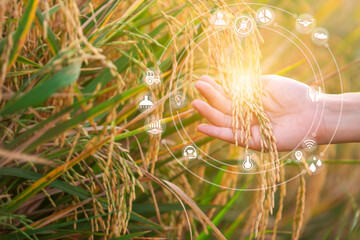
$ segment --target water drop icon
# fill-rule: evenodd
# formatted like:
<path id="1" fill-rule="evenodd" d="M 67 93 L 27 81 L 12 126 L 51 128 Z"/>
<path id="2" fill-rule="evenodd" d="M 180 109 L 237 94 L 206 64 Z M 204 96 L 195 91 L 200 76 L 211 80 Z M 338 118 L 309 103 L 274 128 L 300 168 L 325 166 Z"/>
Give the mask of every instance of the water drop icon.
<path id="1" fill-rule="evenodd" d="M 322 161 L 319 159 L 316 164 L 316 165 L 320 167 L 322 165 Z"/>
<path id="2" fill-rule="evenodd" d="M 316 165 L 315 167 L 314 163 L 310 163 L 312 164 L 310 165 L 309 169 L 311 172 L 315 172 L 316 170 Z"/>

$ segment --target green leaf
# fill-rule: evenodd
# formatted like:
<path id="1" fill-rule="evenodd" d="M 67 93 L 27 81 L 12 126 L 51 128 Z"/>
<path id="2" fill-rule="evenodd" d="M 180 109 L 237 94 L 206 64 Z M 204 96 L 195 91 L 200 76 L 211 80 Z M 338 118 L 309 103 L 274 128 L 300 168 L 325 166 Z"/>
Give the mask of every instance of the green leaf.
<path id="1" fill-rule="evenodd" d="M 98 84 L 101 84 L 101 86 L 105 86 L 112 78 L 112 76 L 109 69 L 105 69 L 102 73 L 92 80 L 85 88 L 83 92 L 87 93 L 92 92 L 95 90 Z M 129 64 L 129 59 L 128 57 L 123 55 L 115 61 L 114 60 L 114 64 L 117 68 L 117 71 L 120 73 L 124 71 L 128 68 Z M 168 25 L 165 23 L 161 23 L 160 25 L 153 30 L 148 34 L 150 38 L 154 38 L 159 35 L 159 33 Z M 128 52 L 128 56 L 133 56 L 134 59 L 138 54 L 138 53 L 135 47 L 132 47 Z M 181 9 L 174 13 L 174 17 L 175 16 L 181 12 Z M 142 45 L 138 44 L 138 48 L 142 51 L 143 49 Z M 94 45 L 96 43 L 97 39 L 94 41 Z M 169 40 L 168 36 L 166 39 Z M 103 44 L 107 43 L 105 41 Z M 108 39 L 111 40 L 113 39 Z"/>
<path id="2" fill-rule="evenodd" d="M 85 190 L 81 188 L 74 186 L 62 181 L 57 179 L 48 185 L 50 186 L 57 189 L 58 189 L 67 193 L 78 197 L 83 200 L 90 198 L 92 194 Z M 7 167 L 5 168 L 0 168 L 0 176 L 9 176 L 27 179 L 28 180 L 33 180 L 35 181 L 43 177 L 43 175 L 38 173 L 19 168 L 15 168 Z"/>
<path id="3" fill-rule="evenodd" d="M 10 68 L 16 59 L 25 41 L 27 35 L 29 31 L 35 15 L 36 7 L 39 1 L 40 0 L 28 0 L 26 8 L 20 20 L 18 27 L 16 31 L 12 37 L 13 37 L 12 41 L 14 43 L 10 53 L 8 67 L 6 68 Z M 0 48 L 0 52 L 2 52 L 5 48 L 4 49 L 5 45 L 2 41 Z M 2 67 L 2 63 L 0 63 L 0 67 Z"/>
<path id="4" fill-rule="evenodd" d="M 55 35 L 50 27 L 51 26 L 47 26 L 47 35 L 45 40 L 46 40 L 53 54 L 55 55 L 59 52 L 60 46 L 60 44 Z M 44 23 L 45 19 L 44 16 L 38 8 L 36 11 L 36 19 L 38 24 L 43 31 L 44 31 Z"/>
<path id="5" fill-rule="evenodd" d="M 133 239 L 134 237 L 138 237 L 150 232 L 151 231 L 145 231 L 141 232 L 133 233 L 127 235 L 115 238 L 111 238 L 111 240 L 124 240 Z"/>
<path id="6" fill-rule="evenodd" d="M 143 1 L 137 1 L 132 4 L 127 10 L 122 17 L 124 21 L 124 23 L 128 23 L 132 20 L 133 22 L 141 13 L 146 12 L 146 11 L 150 6 L 156 2 L 156 0 L 147 1 L 141 0 Z M 117 33 L 123 29 L 127 24 L 124 24 L 119 27 L 115 27 L 114 31 L 108 31 L 111 33 L 105 39 L 101 41 L 100 45 L 104 44 L 108 42 L 115 37 L 116 37 Z"/>
<path id="7" fill-rule="evenodd" d="M 67 221 L 60 223 L 36 229 L 29 229 L 22 231 L 30 235 L 42 233 L 50 233 L 50 231 L 60 231 L 64 230 L 59 228 L 67 227 L 73 225 L 74 223 L 78 224 L 81 223 L 88 222 L 92 219 L 103 217 L 114 214 L 115 213 L 119 211 L 115 211 L 111 212 L 108 212 L 104 214 L 83 218 L 73 221 Z M 134 213 L 130 213 L 130 218 L 131 220 L 140 222 L 147 225 L 141 225 L 142 228 L 147 228 L 151 227 L 151 229 L 163 229 L 161 226 L 139 215 Z M 2 237 L 1 239 L 3 240 L 7 240 L 22 239 L 24 238 L 22 233 L 20 232 L 14 232 Z"/>
<path id="8" fill-rule="evenodd" d="M 225 215 L 229 210 L 233 204 L 234 204 L 237 199 L 243 192 L 241 191 L 237 191 L 235 194 L 221 210 L 215 217 L 212 221 L 213 222 L 215 226 L 219 225 L 219 224 Z M 205 232 L 202 232 L 197 239 L 198 240 L 208 239 L 209 237 L 209 235 L 206 235 Z M 209 225 L 207 228 L 209 232 L 213 229 L 210 226 Z"/>
<path id="9" fill-rule="evenodd" d="M 5 145 L 7 149 L 11 149 L 13 148 L 29 137 L 29 136 L 42 128 L 48 123 L 69 112 L 77 108 L 88 101 L 109 91 L 115 88 L 117 86 L 112 86 L 101 91 L 96 94 L 94 94 L 74 103 L 74 104 L 65 108 L 53 115 L 47 118 L 43 121 L 39 123 L 35 126 L 31 128 L 19 136 L 15 138 L 12 142 Z"/>
<path id="10" fill-rule="evenodd" d="M 108 100 L 97 105 L 85 112 L 80 113 L 72 118 L 61 123 L 52 128 L 40 137 L 29 146 L 25 151 L 29 151 L 33 149 L 40 144 L 57 136 L 68 129 L 74 127 L 92 117 L 104 112 L 108 109 L 114 105 L 120 103 L 118 102 L 124 101 L 136 95 L 143 87 L 141 85 L 133 89 L 128 90 Z"/>
<path id="11" fill-rule="evenodd" d="M 65 67 L 55 74 L 52 77 L 37 85 L 14 101 L 10 101 L 0 112 L 0 117 L 7 115 L 12 114 L 22 109 L 39 104 L 43 102 L 51 96 L 51 95 L 67 86 L 78 79 L 80 73 L 80 69 L 81 63 L 77 62 L 69 66 Z"/>
<path id="12" fill-rule="evenodd" d="M 120 2 L 120 0 L 116 0 L 108 6 L 106 7 L 104 6 L 109 4 L 109 1 L 105 1 L 101 4 L 94 10 L 94 14 L 96 15 L 92 21 L 87 24 L 83 30 L 84 34 L 87 35 L 94 28 L 95 24 L 95 22 L 97 23 L 97 27 L 100 27 L 104 22 L 106 20 L 110 17 Z M 91 18 L 92 18 L 93 14 L 91 11 L 90 13 L 86 15 L 86 19 L 85 17 L 81 22 L 82 25 Z"/>
<path id="13" fill-rule="evenodd" d="M 42 68 L 42 66 L 25 57 L 21 56 L 18 56 L 17 60 L 18 62 L 33 66 L 38 68 Z"/>

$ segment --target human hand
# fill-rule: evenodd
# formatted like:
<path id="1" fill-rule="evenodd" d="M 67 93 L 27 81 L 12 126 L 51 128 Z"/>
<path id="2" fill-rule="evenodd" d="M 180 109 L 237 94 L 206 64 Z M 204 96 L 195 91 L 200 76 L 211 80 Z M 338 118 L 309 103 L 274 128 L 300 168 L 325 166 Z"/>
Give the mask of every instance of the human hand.
<path id="1" fill-rule="evenodd" d="M 288 151 L 294 149 L 302 140 L 316 131 L 316 140 L 319 142 L 324 131 L 324 124 L 320 121 L 320 113 L 321 107 L 317 108 L 317 103 L 312 101 L 309 97 L 310 87 L 302 83 L 289 78 L 273 75 L 262 76 L 264 91 L 262 101 L 265 112 L 269 119 L 273 128 L 273 132 L 277 140 L 277 145 L 278 151 Z M 195 86 L 209 103 L 199 100 L 194 100 L 192 104 L 197 111 L 212 124 L 200 124 L 197 129 L 201 132 L 209 136 L 215 137 L 231 143 L 235 142 L 235 137 L 232 128 L 232 103 L 225 92 L 223 88 L 208 76 L 202 76 Z M 249 147 L 257 150 L 261 149 L 259 123 L 255 116 L 251 126 L 251 131 L 249 143 Z M 240 134 L 238 134 L 239 140 L 240 144 Z"/>

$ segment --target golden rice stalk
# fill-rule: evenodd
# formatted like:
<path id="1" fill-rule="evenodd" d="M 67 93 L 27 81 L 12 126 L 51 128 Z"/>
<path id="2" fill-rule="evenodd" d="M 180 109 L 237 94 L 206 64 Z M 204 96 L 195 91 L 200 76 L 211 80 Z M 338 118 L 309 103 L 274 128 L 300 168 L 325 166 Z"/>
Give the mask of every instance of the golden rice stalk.
<path id="1" fill-rule="evenodd" d="M 300 177 L 300 184 L 298 190 L 296 205 L 296 210 L 293 222 L 293 227 L 292 240 L 296 240 L 299 239 L 301 229 L 304 217 L 305 203 L 305 178 L 303 174 Z"/>
<path id="2" fill-rule="evenodd" d="M 49 160 L 39 157 L 32 155 L 22 153 L 14 151 L 9 151 L 4 149 L 0 149 L 0 157 L 2 158 L 0 161 L 0 167 L 1 167 L 5 166 L 7 162 L 6 159 L 10 159 L 13 160 L 15 159 L 21 162 L 28 162 L 38 164 L 43 164 L 53 166 L 55 165 L 55 163 Z M 5 162 L 4 160 L 5 158 Z"/>
<path id="3" fill-rule="evenodd" d="M 232 124 L 235 137 L 234 141 L 236 145 L 241 145 L 245 147 L 245 153 L 248 153 L 252 125 L 256 119 L 259 124 L 261 139 L 261 154 L 258 170 L 264 172 L 259 179 L 259 186 L 262 190 L 258 209 L 258 215 L 255 220 L 254 229 L 255 235 L 260 238 L 262 234 L 258 235 L 259 229 L 265 230 L 269 213 L 272 214 L 272 210 L 274 206 L 274 195 L 276 191 L 276 183 L 280 181 L 280 167 L 276 141 L 270 121 L 266 114 L 262 103 L 263 87 L 261 77 L 261 68 L 260 66 L 261 54 L 259 46 L 259 41 L 263 41 L 254 23 L 253 25 L 255 29 L 246 36 L 239 37 L 235 31 L 231 28 L 223 31 L 210 37 L 211 43 L 216 46 L 212 48 L 215 69 L 218 69 L 219 78 L 223 87 L 231 100 L 232 100 L 233 118 Z M 252 12 L 248 9 L 242 9 L 240 13 L 232 14 L 235 16 L 245 13 L 255 22 L 251 17 Z M 266 209 L 263 205 L 267 205 Z"/>
<path id="4" fill-rule="evenodd" d="M 274 224 L 272 240 L 276 240 L 277 232 L 278 225 L 282 217 L 283 206 L 284 204 L 284 200 L 286 193 L 286 185 L 285 183 L 280 185 L 280 190 L 279 207 L 276 216 L 275 222 Z M 280 170 L 280 181 L 283 182 L 285 181 L 285 173 L 284 168 L 281 167 Z"/>

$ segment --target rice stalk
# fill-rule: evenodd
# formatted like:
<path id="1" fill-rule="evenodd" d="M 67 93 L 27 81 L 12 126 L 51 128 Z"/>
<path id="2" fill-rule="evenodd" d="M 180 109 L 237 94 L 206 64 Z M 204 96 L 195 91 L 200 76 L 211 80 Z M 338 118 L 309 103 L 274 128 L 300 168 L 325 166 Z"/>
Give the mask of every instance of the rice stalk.
<path id="1" fill-rule="evenodd" d="M 223 7 L 234 17 L 243 13 L 254 14 L 244 5 L 235 12 L 227 8 L 225 1 L 122 1 L 109 11 L 109 15 L 103 13 L 116 1 L 41 1 L 38 9 L 45 19 L 38 25 L 33 24 L 18 59 L 9 71 L 0 72 L 1 105 L 6 106 L 11 98 L 26 93 L 43 81 L 44 75 L 59 71 L 73 62 L 81 62 L 81 74 L 78 80 L 52 96 L 42 105 L 36 104 L 1 120 L 2 135 L 0 142 L 1 148 L 11 142 L 11 152 L 24 152 L 64 165 L 48 176 L 50 167 L 19 162 L 9 162 L 14 156 L 5 155 L 6 165 L 29 169 L 50 178 L 42 187 L 32 189 L 39 192 L 33 196 L 28 195 L 27 202 L 17 205 L 15 210 L 26 215 L 28 219 L 49 220 L 45 225 L 54 225 L 74 220 L 71 224 L 77 235 L 95 238 L 82 233 L 77 222 L 86 219 L 90 222 L 89 232 L 97 232 L 113 237 L 125 235 L 136 226 L 141 228 L 145 225 L 134 220 L 129 228 L 129 213 L 136 214 L 137 208 L 133 209 L 132 202 L 140 195 L 145 203 L 152 203 L 154 210 L 153 216 L 163 229 L 154 228 L 146 237 L 168 236 L 163 231 L 175 231 L 170 235 L 181 239 L 186 238 L 188 230 L 187 219 L 181 211 L 162 212 L 162 204 L 178 200 L 171 193 L 161 191 L 152 181 L 161 185 L 153 176 L 160 175 L 181 186 L 183 191 L 191 198 L 199 199 L 204 197 L 204 185 L 201 181 L 194 187 L 194 181 L 159 144 L 160 138 L 145 136 L 141 120 L 147 116 L 155 116 L 165 120 L 172 126 L 164 105 L 169 95 L 166 91 L 170 82 L 175 80 L 183 64 L 180 90 L 188 93 L 191 98 L 198 98 L 198 93 L 191 87 L 191 83 L 203 74 L 217 76 L 233 103 L 233 127 L 236 145 L 244 146 L 245 150 L 235 147 L 229 147 L 236 157 L 248 152 L 252 124 L 260 124 L 260 159 L 256 162 L 260 173 L 255 188 L 263 188 L 254 194 L 251 205 L 239 206 L 240 216 L 250 213 L 244 228 L 240 220 L 239 229 L 251 237 L 255 231 L 257 239 L 264 239 L 268 225 L 272 223 L 271 215 L 275 204 L 274 194 L 279 187 L 280 192 L 279 209 L 276 214 L 272 238 L 276 239 L 281 220 L 286 189 L 285 184 L 281 184 L 278 188 L 273 185 L 284 181 L 284 170 L 277 162 L 276 140 L 272 134 L 271 123 L 264 112 L 261 101 L 262 87 L 260 67 L 261 54 L 259 48 L 261 41 L 257 29 L 247 37 L 242 39 L 231 31 L 213 35 L 213 29 L 206 21 L 211 18 L 211 13 L 207 14 L 178 32 L 190 20 L 215 7 Z M 162 68 L 163 87 L 150 90 L 159 110 L 138 113 L 131 96 L 68 127 L 58 134 L 42 139 L 43 135 L 81 114 L 86 114 L 98 105 L 123 93 L 129 89 L 146 89 L 138 87 L 142 81 L 140 72 L 148 67 Z M 24 1 L 4 0 L 0 4 L 11 2 L 11 10 L 0 7 L 6 14 L 0 23 L 3 32 L 0 36 L 6 42 L 17 27 L 17 21 L 7 21 L 8 16 L 20 19 Z M 0 204 L 8 203 L 28 186 L 30 182 L 4 176 L 1 187 Z M 55 179 L 80 188 L 93 196 L 82 207 L 66 208 L 85 201 L 74 194 L 51 188 Z M 189 213 L 192 230 L 195 236 L 207 231 L 207 221 L 198 221 L 199 216 L 198 209 Z M 224 205 L 235 192 L 215 190 L 208 204 Z M 225 187 L 233 187 L 245 178 L 227 172 L 218 183 Z M 210 171 L 204 164 L 195 165 L 190 161 L 184 162 L 206 179 Z M 26 222 L 11 219 L 12 226 L 0 227 L 12 233 L 20 226 L 26 226 Z M 52 30 L 59 44 L 59 51 L 54 51 L 47 39 Z M 173 152 L 180 153 L 184 143 L 177 143 L 169 132 L 169 141 L 177 146 L 171 146 Z M 162 63 L 158 58 L 163 48 L 174 36 L 175 41 L 165 54 Z M 207 38 L 207 46 L 197 46 L 193 39 L 203 33 L 199 39 Z M 299 236 L 301 226 L 301 221 L 294 223 L 294 238 Z M 207 152 L 218 146 L 212 140 L 203 150 Z M 217 205 L 205 213 L 209 216 L 216 216 Z M 58 117 L 53 117 L 71 105 L 75 107 Z M 76 106 L 77 102 L 92 94 L 97 95 Z M 194 111 L 181 112 L 181 118 L 190 116 Z M 57 215 L 58 209 L 67 208 L 67 214 Z M 138 147 L 131 137 L 138 133 L 139 140 Z M 188 124 L 184 127 L 194 132 L 195 124 Z M 225 218 L 218 227 L 225 227 L 229 223 Z M 193 139 L 196 144 L 206 138 L 197 137 Z M 181 58 L 179 52 L 190 44 Z M 6 51 L 2 51 L 4 62 L 8 57 Z M 143 177 L 136 164 L 142 164 Z M 42 217 L 45 213 L 52 215 L 49 219 Z M 237 171 L 235 167 L 226 167 L 230 171 Z M 27 135 L 34 126 L 37 130 Z M 40 209 L 40 200 L 43 205 L 47 209 Z M 51 122 L 40 124 L 52 117 Z M 172 14 L 180 9 L 181 14 Z M 8 184 L 9 179 L 16 182 Z"/>
<path id="2" fill-rule="evenodd" d="M 259 167 L 260 175 L 258 187 L 262 189 L 259 200 L 258 215 L 255 220 L 254 228 L 255 236 L 262 239 L 267 223 L 268 215 L 272 214 L 272 210 L 274 206 L 274 195 L 276 191 L 276 183 L 280 181 L 280 174 L 279 159 L 276 144 L 276 139 L 273 133 L 271 123 L 266 114 L 263 108 L 262 101 L 263 86 L 262 85 L 260 65 L 261 54 L 258 41 L 262 41 L 258 31 L 253 23 L 255 29 L 245 37 L 241 38 L 237 36 L 234 30 L 225 30 L 223 34 L 217 34 L 213 36 L 210 42 L 216 46 L 213 50 L 214 67 L 218 69 L 219 80 L 232 102 L 233 130 L 235 138 L 235 145 L 241 145 L 245 147 L 245 154 L 248 153 L 250 137 L 251 138 L 252 125 L 255 121 L 259 123 L 261 138 L 261 151 Z M 251 17 L 252 11 L 245 7 L 236 12 L 237 16 L 245 13 L 250 16 L 254 24 L 255 20 Z M 234 15 L 236 14 L 227 9 L 229 13 Z M 261 228 L 263 233 L 258 235 Z M 258 140 L 253 138 L 254 142 Z"/>
<path id="3" fill-rule="evenodd" d="M 305 202 L 305 178 L 303 174 L 301 174 L 300 177 L 300 184 L 299 184 L 297 196 L 296 201 L 296 208 L 294 217 L 293 222 L 293 228 L 292 239 L 295 240 L 299 239 L 301 230 L 302 224 L 304 220 Z"/>
<path id="4" fill-rule="evenodd" d="M 284 183 L 280 185 L 280 190 L 279 205 L 275 220 L 273 231 L 272 240 L 276 240 L 277 235 L 277 231 L 279 223 L 282 217 L 282 215 L 284 204 L 284 200 L 286 193 L 286 185 L 284 182 L 285 180 L 285 173 L 284 168 L 280 168 L 280 182 L 282 182 Z"/>

